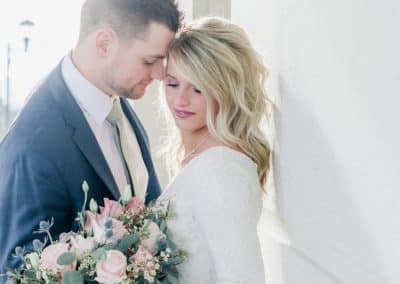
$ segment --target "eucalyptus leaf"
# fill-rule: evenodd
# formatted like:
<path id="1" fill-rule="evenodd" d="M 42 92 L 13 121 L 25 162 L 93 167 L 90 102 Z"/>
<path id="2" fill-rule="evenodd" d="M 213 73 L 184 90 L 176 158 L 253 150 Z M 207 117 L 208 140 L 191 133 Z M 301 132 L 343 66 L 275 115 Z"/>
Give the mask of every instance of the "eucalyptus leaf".
<path id="1" fill-rule="evenodd" d="M 63 278 L 61 283 L 64 284 L 83 284 L 84 282 L 83 278 L 80 272 L 78 271 L 68 271 L 63 274 Z"/>
<path id="2" fill-rule="evenodd" d="M 96 263 L 105 258 L 106 256 L 107 251 L 102 247 L 97 249 L 92 253 L 92 257 Z"/>
<path id="3" fill-rule="evenodd" d="M 67 253 L 64 253 L 58 257 L 57 262 L 58 265 L 64 266 L 72 264 L 76 259 L 76 258 L 75 254 L 70 252 L 65 252 Z"/>
<path id="4" fill-rule="evenodd" d="M 167 225 L 165 221 L 166 220 L 162 220 L 160 223 L 160 227 L 159 225 L 161 231 L 164 232 L 165 232 L 166 228 L 167 230 Z"/>
<path id="5" fill-rule="evenodd" d="M 31 270 L 27 270 L 24 272 L 24 276 L 29 279 L 36 279 L 36 275 L 35 271 Z"/>
<path id="6" fill-rule="evenodd" d="M 166 234 L 167 239 L 172 239 L 173 238 L 173 234 L 172 233 L 167 227 L 164 232 L 165 236 Z"/>
<path id="7" fill-rule="evenodd" d="M 176 267 L 172 267 L 170 270 L 170 274 L 174 276 L 174 277 L 179 279 L 179 273 Z"/>
<path id="8" fill-rule="evenodd" d="M 170 265 L 173 264 L 171 265 L 176 265 L 181 263 L 183 262 L 183 258 L 179 256 L 174 256 L 176 257 L 172 257 L 168 259 L 167 263 Z"/>
<path id="9" fill-rule="evenodd" d="M 168 281 L 172 284 L 178 284 L 180 283 L 178 279 L 179 278 L 177 278 L 174 276 L 170 274 L 168 275 L 167 276 Z"/>
<path id="10" fill-rule="evenodd" d="M 167 242 L 165 238 L 163 238 L 157 241 L 157 245 L 159 250 L 162 251 L 166 250 L 166 249 L 168 246 Z"/>
<path id="11" fill-rule="evenodd" d="M 139 235 L 135 233 L 133 234 L 131 234 L 125 237 L 120 241 L 116 247 L 116 249 L 122 252 L 122 253 L 126 253 L 128 250 L 130 248 L 136 244 L 136 243 L 139 239 Z"/>
<path id="12" fill-rule="evenodd" d="M 170 249 L 175 250 L 176 250 L 177 247 L 176 246 L 174 242 L 170 240 L 172 239 L 170 238 L 169 238 L 166 240 L 168 245 Z"/>
<path id="13" fill-rule="evenodd" d="M 115 245 L 112 243 L 108 243 L 103 246 L 103 247 L 106 251 L 110 250 L 115 249 Z"/>

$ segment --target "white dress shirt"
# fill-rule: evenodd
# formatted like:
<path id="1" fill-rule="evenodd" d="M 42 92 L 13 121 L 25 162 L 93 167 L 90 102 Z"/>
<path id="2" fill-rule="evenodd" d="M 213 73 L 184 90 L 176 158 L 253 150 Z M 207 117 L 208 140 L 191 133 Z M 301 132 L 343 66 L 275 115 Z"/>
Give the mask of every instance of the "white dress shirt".
<path id="1" fill-rule="evenodd" d="M 107 115 L 110 113 L 114 99 L 115 100 L 120 98 L 117 96 L 109 96 L 100 90 L 85 78 L 74 65 L 69 54 L 63 59 L 62 66 L 62 74 L 68 88 L 81 109 L 88 123 L 96 138 L 118 187 L 121 195 L 125 189 L 127 184 L 124 172 L 123 163 L 113 137 L 111 125 L 106 120 Z M 128 126 L 127 136 L 134 150 L 136 160 L 141 171 L 142 184 L 145 184 L 144 188 L 147 188 L 148 178 L 148 174 L 137 140 L 136 136 L 127 118 L 123 115 L 124 124 Z"/>

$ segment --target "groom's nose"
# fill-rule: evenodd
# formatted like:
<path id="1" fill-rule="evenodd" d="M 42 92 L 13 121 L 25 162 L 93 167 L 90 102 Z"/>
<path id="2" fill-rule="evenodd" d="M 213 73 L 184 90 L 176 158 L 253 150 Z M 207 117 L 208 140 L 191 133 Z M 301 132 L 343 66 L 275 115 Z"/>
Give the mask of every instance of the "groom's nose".
<path id="1" fill-rule="evenodd" d="M 161 80 L 164 78 L 164 68 L 162 60 L 157 60 L 155 64 L 152 66 L 151 73 L 150 75 L 152 79 Z"/>

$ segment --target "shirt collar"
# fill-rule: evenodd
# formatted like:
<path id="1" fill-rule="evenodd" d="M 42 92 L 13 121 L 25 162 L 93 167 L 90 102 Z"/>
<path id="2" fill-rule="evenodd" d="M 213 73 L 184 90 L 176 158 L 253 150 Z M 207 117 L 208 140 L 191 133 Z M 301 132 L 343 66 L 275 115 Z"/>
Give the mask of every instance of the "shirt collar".
<path id="1" fill-rule="evenodd" d="M 71 57 L 71 53 L 70 55 L 65 56 L 62 63 L 62 74 L 64 79 L 72 94 L 78 103 L 85 112 L 92 117 L 97 124 L 101 125 L 105 120 L 110 111 L 111 111 L 112 105 L 115 99 L 118 99 L 118 96 L 111 97 L 106 94 L 94 85 L 83 76 L 73 63 Z"/>

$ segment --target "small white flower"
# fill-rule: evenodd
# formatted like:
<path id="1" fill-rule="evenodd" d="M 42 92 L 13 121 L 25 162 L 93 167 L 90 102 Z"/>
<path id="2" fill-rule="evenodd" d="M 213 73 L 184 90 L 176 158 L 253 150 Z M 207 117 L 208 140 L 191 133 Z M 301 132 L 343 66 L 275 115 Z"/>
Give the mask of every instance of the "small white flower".
<path id="1" fill-rule="evenodd" d="M 28 254 L 27 257 L 29 260 L 33 268 L 36 270 L 38 269 L 40 264 L 40 260 L 39 255 L 35 252 Z"/>

